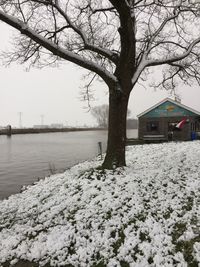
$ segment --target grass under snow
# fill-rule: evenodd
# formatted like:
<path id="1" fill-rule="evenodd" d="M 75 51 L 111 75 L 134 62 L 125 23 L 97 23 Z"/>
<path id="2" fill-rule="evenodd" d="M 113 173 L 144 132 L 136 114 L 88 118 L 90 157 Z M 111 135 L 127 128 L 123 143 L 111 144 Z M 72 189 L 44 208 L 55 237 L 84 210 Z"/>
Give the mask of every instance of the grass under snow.
<path id="1" fill-rule="evenodd" d="M 105 266 L 112 267 L 120 266 L 125 267 L 169 267 L 173 266 L 182 267 L 200 267 L 200 141 L 189 142 L 157 144 L 135 146 L 127 148 L 127 167 L 119 168 L 114 171 L 104 171 L 95 169 L 101 162 L 96 160 L 79 164 L 71 168 L 62 174 L 57 174 L 40 181 L 23 192 L 12 196 L 8 200 L 0 201 L 0 266 L 14 266 L 25 261 L 28 267 L 28 262 L 36 263 L 33 266 L 75 266 L 79 267 L 90 266 L 101 267 Z"/>

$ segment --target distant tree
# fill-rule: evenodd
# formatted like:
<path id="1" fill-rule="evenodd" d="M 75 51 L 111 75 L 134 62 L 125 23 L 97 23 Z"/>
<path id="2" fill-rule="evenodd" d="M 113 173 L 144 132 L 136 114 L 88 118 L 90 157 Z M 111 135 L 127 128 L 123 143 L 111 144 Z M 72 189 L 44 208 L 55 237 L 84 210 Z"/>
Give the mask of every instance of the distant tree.
<path id="1" fill-rule="evenodd" d="M 98 124 L 99 127 L 106 128 L 108 127 L 108 121 L 109 107 L 108 105 L 104 104 L 105 105 L 97 106 L 91 109 L 91 113 L 96 120 Z"/>
<path id="2" fill-rule="evenodd" d="M 99 127 L 106 128 L 108 128 L 109 109 L 109 105 L 105 104 L 99 106 L 97 106 L 91 109 L 91 114 L 93 115 L 97 122 Z M 130 112 L 131 113 L 129 109 L 127 111 L 127 116 L 130 116 Z"/>
<path id="3" fill-rule="evenodd" d="M 111 168 L 125 165 L 126 122 L 128 101 L 132 90 L 139 80 L 141 82 L 147 79 L 149 73 L 154 67 L 159 66 L 159 72 L 154 77 L 154 87 L 163 87 L 167 89 L 173 89 L 181 80 L 188 85 L 193 78 L 200 83 L 200 26 L 200 2 L 196 0 L 100 0 L 93 1 L 89 0 L 79 1 L 71 0 L 0 0 L 0 19 L 23 34 L 16 39 L 15 52 L 7 54 L 11 62 L 18 59 L 21 63 L 28 61 L 32 64 L 45 65 L 62 60 L 69 61 L 95 74 L 87 86 L 87 91 L 94 78 L 98 77 L 104 81 L 109 91 L 109 119 L 107 153 L 102 167 Z"/>
<path id="4" fill-rule="evenodd" d="M 138 129 L 138 120 L 136 119 L 129 119 L 131 118 L 127 119 L 127 129 Z"/>

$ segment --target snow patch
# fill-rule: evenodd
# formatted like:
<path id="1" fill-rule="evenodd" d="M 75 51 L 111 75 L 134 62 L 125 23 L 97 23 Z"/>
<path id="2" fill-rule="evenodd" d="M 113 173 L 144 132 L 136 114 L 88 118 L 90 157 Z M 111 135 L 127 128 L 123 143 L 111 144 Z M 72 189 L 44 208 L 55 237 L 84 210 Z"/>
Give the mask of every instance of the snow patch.
<path id="1" fill-rule="evenodd" d="M 82 267 L 100 264 L 111 267 L 117 266 L 144 267 L 152 266 L 156 267 L 165 266 L 190 266 L 195 263 L 200 265 L 200 212 L 199 208 L 200 194 L 200 141 L 189 142 L 142 145 L 127 147 L 127 167 L 118 168 L 114 171 L 107 170 L 103 171 L 95 169 L 101 162 L 96 160 L 79 164 L 67 170 L 62 174 L 57 174 L 40 181 L 21 193 L 12 196 L 0 202 L 0 266 L 4 266 L 5 262 L 9 261 L 12 266 L 22 259 L 38 263 L 42 266 L 48 263 L 52 266 L 64 266 L 68 264 Z M 190 253 L 189 258 L 186 253 Z"/>

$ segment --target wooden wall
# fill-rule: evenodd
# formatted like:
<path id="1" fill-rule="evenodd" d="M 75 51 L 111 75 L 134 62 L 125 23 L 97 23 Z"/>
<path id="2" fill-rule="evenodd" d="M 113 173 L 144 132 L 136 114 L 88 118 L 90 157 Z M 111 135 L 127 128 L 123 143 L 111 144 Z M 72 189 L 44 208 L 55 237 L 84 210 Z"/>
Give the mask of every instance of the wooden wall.
<path id="1" fill-rule="evenodd" d="M 165 117 L 155 118 L 140 117 L 139 120 L 139 124 L 138 131 L 139 139 L 143 139 L 143 136 L 146 135 L 164 135 L 168 141 L 169 132 L 168 129 L 168 124 L 174 122 L 179 122 L 184 118 L 182 117 Z M 189 122 L 186 122 L 186 123 L 181 130 L 173 131 L 173 140 L 180 140 L 182 141 L 191 140 L 191 123 L 195 121 L 195 118 L 191 117 L 188 117 Z M 148 131 L 147 126 L 148 122 L 158 122 L 159 124 L 158 130 L 154 131 Z"/>

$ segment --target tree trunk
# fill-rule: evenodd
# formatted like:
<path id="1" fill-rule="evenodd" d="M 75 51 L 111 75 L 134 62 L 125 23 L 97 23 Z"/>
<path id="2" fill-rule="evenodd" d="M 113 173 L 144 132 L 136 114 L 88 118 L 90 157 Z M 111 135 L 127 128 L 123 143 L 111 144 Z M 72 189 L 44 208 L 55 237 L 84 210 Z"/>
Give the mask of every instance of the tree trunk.
<path id="1" fill-rule="evenodd" d="M 109 113 L 108 134 L 108 138 L 106 156 L 104 161 L 102 167 L 108 169 L 113 169 L 117 167 L 124 166 L 126 165 L 125 156 L 126 133 L 126 125 L 127 111 L 129 96 L 129 94 L 126 95 L 117 88 L 114 89 L 116 90 L 109 90 Z"/>

